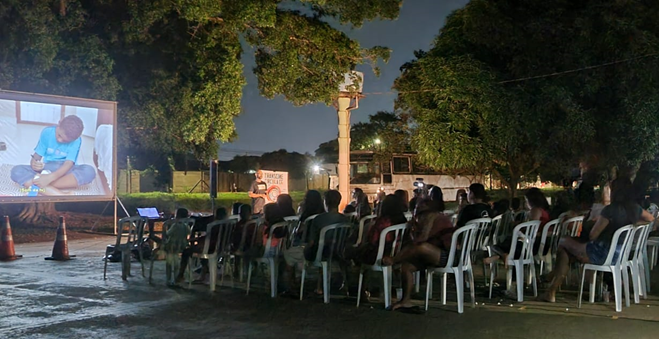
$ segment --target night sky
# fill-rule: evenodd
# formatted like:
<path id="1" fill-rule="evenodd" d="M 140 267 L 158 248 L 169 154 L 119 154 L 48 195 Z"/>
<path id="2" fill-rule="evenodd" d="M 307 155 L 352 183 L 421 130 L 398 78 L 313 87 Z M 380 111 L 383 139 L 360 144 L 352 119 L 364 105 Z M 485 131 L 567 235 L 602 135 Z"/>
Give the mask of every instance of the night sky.
<path id="1" fill-rule="evenodd" d="M 337 136 L 337 121 L 335 108 L 320 104 L 296 107 L 281 98 L 269 100 L 259 95 L 257 87 L 257 81 L 252 72 L 254 65 L 253 50 L 245 45 L 244 61 L 247 84 L 243 91 L 242 105 L 243 113 L 235 120 L 238 138 L 235 142 L 221 145 L 220 159 L 228 160 L 237 155 L 255 155 L 280 149 L 313 154 L 318 145 Z M 362 65 L 357 69 L 364 72 L 364 91 L 368 96 L 361 101 L 359 109 L 352 111 L 351 122 L 367 121 L 369 115 L 381 110 L 392 111 L 395 94 L 375 95 L 368 95 L 369 92 L 390 92 L 394 81 L 399 76 L 399 69 L 402 64 L 413 59 L 413 51 L 420 49 L 427 50 L 443 25 L 448 14 L 466 4 L 469 0 L 405 0 L 399 18 L 394 21 L 382 21 L 368 22 L 358 29 L 342 28 L 349 36 L 358 40 L 364 48 L 380 45 L 392 48 L 391 57 L 388 64 L 381 64 L 381 74 L 379 78 L 375 77 L 369 65 Z"/>

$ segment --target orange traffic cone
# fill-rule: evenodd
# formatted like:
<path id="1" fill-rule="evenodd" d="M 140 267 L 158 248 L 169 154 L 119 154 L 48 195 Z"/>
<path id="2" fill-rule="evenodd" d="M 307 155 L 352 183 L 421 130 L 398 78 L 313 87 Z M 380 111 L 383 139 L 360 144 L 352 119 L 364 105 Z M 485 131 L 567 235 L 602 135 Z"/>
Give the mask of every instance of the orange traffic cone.
<path id="1" fill-rule="evenodd" d="M 5 261 L 14 260 L 23 256 L 17 255 L 15 253 L 14 245 L 9 218 L 8 216 L 4 216 L 4 221 L 2 226 L 0 230 L 0 260 Z"/>
<path id="2" fill-rule="evenodd" d="M 70 256 L 68 250 L 65 221 L 64 217 L 59 216 L 59 226 L 57 230 L 57 234 L 52 253 L 52 257 L 46 257 L 45 260 L 53 260 L 62 261 L 71 260 L 71 258 L 76 256 Z"/>

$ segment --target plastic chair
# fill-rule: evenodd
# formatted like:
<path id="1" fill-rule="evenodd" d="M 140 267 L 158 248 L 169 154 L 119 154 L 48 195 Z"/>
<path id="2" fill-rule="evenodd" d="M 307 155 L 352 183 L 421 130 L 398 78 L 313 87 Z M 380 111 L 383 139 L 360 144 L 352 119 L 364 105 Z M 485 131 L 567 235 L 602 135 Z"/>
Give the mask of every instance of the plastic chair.
<path id="1" fill-rule="evenodd" d="M 532 281 L 534 296 L 537 296 L 537 287 L 535 265 L 533 255 L 533 245 L 540 223 L 539 219 L 531 221 L 524 222 L 516 226 L 513 231 L 512 243 L 509 255 L 506 261 L 508 267 L 507 276 L 507 288 L 509 289 L 512 284 L 513 269 L 515 269 L 517 290 L 517 298 L 518 302 L 523 302 L 524 276 L 524 267 L 528 264 L 530 271 L 530 277 Z M 517 246 L 523 246 L 518 258 L 515 257 Z M 490 281 L 494 281 L 494 271 L 491 271 Z M 492 291 L 492 284 L 490 284 L 490 289 L 489 293 L 491 299 Z"/>
<path id="2" fill-rule="evenodd" d="M 243 227 L 241 234 L 241 239 L 237 248 L 233 250 L 234 259 L 238 261 L 239 269 L 239 281 L 243 283 L 244 277 L 244 259 L 245 255 L 244 250 L 253 246 L 256 246 L 257 241 L 263 241 L 257 238 L 256 235 L 264 220 L 260 218 L 259 219 L 253 220 L 248 221 Z M 248 244 L 246 244 L 247 240 L 248 231 L 250 227 L 253 227 L 251 242 Z"/>
<path id="3" fill-rule="evenodd" d="M 302 271 L 300 291 L 300 300 L 303 300 L 304 290 L 304 285 L 306 274 L 306 267 L 310 266 L 322 268 L 323 290 L 324 303 L 329 303 L 330 295 L 330 289 L 329 291 L 331 277 L 330 275 L 331 261 L 335 255 L 342 256 L 347 236 L 352 226 L 343 222 L 322 227 L 321 231 L 316 256 L 314 262 L 306 261 Z M 329 247 L 329 256 L 322 255 L 327 252 L 325 246 Z M 330 239 L 328 233 L 332 233 Z"/>
<path id="4" fill-rule="evenodd" d="M 450 218 L 452 225 L 455 227 L 457 223 L 458 215 L 459 214 L 453 214 Z"/>
<path id="5" fill-rule="evenodd" d="M 540 245 L 537 252 L 535 254 L 536 259 L 539 261 L 540 265 L 539 271 L 542 275 L 544 271 L 545 260 L 546 261 L 545 251 L 549 250 L 548 253 L 554 259 L 557 249 L 557 245 L 561 230 L 560 223 L 561 218 L 557 218 L 546 223 L 543 229 L 540 240 Z"/>
<path id="6" fill-rule="evenodd" d="M 378 272 L 382 272 L 383 276 L 383 289 L 385 301 L 385 308 L 390 306 L 391 302 L 391 292 L 393 269 L 391 266 L 383 266 L 381 263 L 382 259 L 385 255 L 385 250 L 387 246 L 387 236 L 392 232 L 394 237 L 393 241 L 388 244 L 392 247 L 388 250 L 387 256 L 393 258 L 400 250 L 402 248 L 403 238 L 408 229 L 406 224 L 398 224 L 386 228 L 381 232 L 378 245 L 378 250 L 375 263 L 372 265 L 368 265 L 362 264 L 360 270 L 357 300 L 357 308 L 360 304 L 362 287 L 364 272 L 368 270 Z"/>
<path id="7" fill-rule="evenodd" d="M 136 216 L 119 219 L 117 227 L 117 237 L 113 253 L 121 252 L 122 274 L 122 279 L 126 281 L 128 276 L 131 276 L 130 271 L 132 249 L 137 249 L 142 271 L 142 276 L 146 278 L 145 273 L 144 263 L 142 255 L 142 248 L 144 231 L 144 227 L 147 223 L 147 219 L 139 216 Z M 106 256 L 104 266 L 104 271 L 103 278 L 106 279 L 108 258 Z M 126 232 L 125 242 L 121 242 L 124 237 L 124 232 Z"/>
<path id="8" fill-rule="evenodd" d="M 150 268 L 149 273 L 149 283 L 153 282 L 152 281 L 152 276 L 154 264 L 157 256 L 156 255 L 163 247 L 167 237 L 167 233 L 169 226 L 173 225 L 173 218 L 163 223 L 161 234 L 158 247 L 153 250 L 151 256 Z M 170 281 L 172 271 L 176 271 L 177 264 L 174 264 L 174 267 L 172 267 L 172 263 L 166 261 L 166 273 L 167 281 Z M 195 226 L 196 220 L 192 218 L 183 218 L 178 220 L 180 222 L 185 222 L 191 230 Z"/>
<path id="9" fill-rule="evenodd" d="M 648 258 L 650 270 L 653 270 L 654 268 L 657 264 L 657 260 L 659 256 L 659 237 L 650 237 L 647 242 L 647 245 L 646 252 L 649 250 L 650 254 Z"/>
<path id="10" fill-rule="evenodd" d="M 375 215 L 369 215 L 362 218 L 359 223 L 358 235 L 356 241 L 354 245 L 355 247 L 359 246 L 362 242 L 364 237 L 368 234 L 368 230 L 373 224 L 377 216 Z M 366 230 L 365 228 L 366 225 Z"/>
<path id="11" fill-rule="evenodd" d="M 471 220 L 465 225 L 476 224 L 477 226 L 476 233 L 474 236 L 474 244 L 472 254 L 472 262 L 476 260 L 476 254 L 480 251 L 486 251 L 490 252 L 488 247 L 490 239 L 492 226 L 492 218 L 480 218 Z M 488 283 L 486 270 L 487 270 L 485 262 L 483 264 L 483 269 L 485 282 L 486 286 Z M 490 269 L 493 269 L 494 262 L 493 264 L 490 264 Z"/>
<path id="12" fill-rule="evenodd" d="M 621 279 L 622 267 L 622 262 L 624 261 L 626 249 L 629 243 L 629 240 L 634 230 L 632 225 L 628 225 L 618 229 L 613 235 L 610 248 L 606 260 L 602 265 L 588 264 L 582 265 L 582 277 L 580 285 L 578 300 L 578 308 L 581 307 L 583 288 L 586 271 L 593 270 L 593 277 L 590 285 L 589 302 L 594 303 L 595 294 L 596 272 L 608 272 L 612 273 L 616 308 L 616 312 L 622 312 L 622 283 Z M 616 248 L 620 249 L 616 258 L 614 256 L 616 252 Z"/>
<path id="13" fill-rule="evenodd" d="M 208 224 L 205 237 L 203 250 L 199 253 L 193 253 L 188 260 L 188 275 L 192 278 L 192 263 L 195 258 L 208 260 L 208 264 L 210 277 L 210 291 L 214 292 L 216 288 L 218 257 L 224 258 L 224 271 L 222 275 L 222 281 L 220 287 L 223 282 L 226 270 L 230 265 L 229 260 L 231 256 L 231 243 L 232 237 L 236 224 L 236 220 L 227 219 L 212 222 Z M 213 234 L 217 234 L 215 248 L 209 248 Z M 192 280 L 190 277 L 188 287 L 191 288 Z M 232 284 L 233 282 L 233 272 L 232 274 Z"/>
<path id="14" fill-rule="evenodd" d="M 643 257 L 643 250 L 646 246 L 648 237 L 650 230 L 650 224 L 636 226 L 633 234 L 630 238 L 628 248 L 628 254 L 622 264 L 625 276 L 628 269 L 631 274 L 632 282 L 634 293 L 634 301 L 637 305 L 640 301 L 638 296 L 642 296 L 647 300 L 646 273 Z"/>
<path id="15" fill-rule="evenodd" d="M 413 212 L 409 212 L 409 211 L 404 213 L 406 220 L 408 221 L 412 220 L 413 216 Z"/>
<path id="16" fill-rule="evenodd" d="M 278 259 L 282 244 L 287 240 L 283 237 L 279 242 L 277 246 L 272 245 L 273 234 L 276 229 L 287 227 L 288 223 L 286 222 L 281 222 L 270 226 L 269 233 L 263 252 L 267 254 L 274 250 L 272 256 L 266 256 L 255 258 L 250 258 L 249 262 L 246 292 L 248 296 L 250 287 L 253 263 L 267 263 L 270 271 L 271 289 L 271 296 L 272 298 L 276 297 L 277 293 L 278 262 Z M 260 237 L 261 232 L 258 231 L 258 229 L 264 227 L 264 224 L 260 227 L 257 227 L 257 230 L 253 240 L 258 241 L 263 241 Z"/>
<path id="17" fill-rule="evenodd" d="M 425 305 L 425 310 L 427 311 L 430 298 L 432 294 L 432 290 L 433 286 L 432 277 L 434 273 L 442 273 L 442 304 L 446 306 L 447 284 L 447 274 L 453 274 L 455 279 L 457 298 L 458 313 L 463 313 L 464 305 L 464 274 L 468 273 L 470 293 L 472 303 L 472 307 L 475 307 L 475 296 L 473 272 L 470 254 L 473 248 L 475 241 L 475 236 L 478 232 L 479 225 L 475 223 L 470 223 L 453 232 L 447 263 L 445 267 L 431 268 L 427 268 L 427 287 Z M 456 264 L 456 255 L 459 256 Z"/>
<path id="18" fill-rule="evenodd" d="M 583 222 L 584 220 L 584 216 L 578 216 L 565 220 L 567 221 L 564 221 L 561 227 L 563 231 L 564 235 L 567 235 L 571 237 L 578 237 L 580 234 L 582 227 Z"/>

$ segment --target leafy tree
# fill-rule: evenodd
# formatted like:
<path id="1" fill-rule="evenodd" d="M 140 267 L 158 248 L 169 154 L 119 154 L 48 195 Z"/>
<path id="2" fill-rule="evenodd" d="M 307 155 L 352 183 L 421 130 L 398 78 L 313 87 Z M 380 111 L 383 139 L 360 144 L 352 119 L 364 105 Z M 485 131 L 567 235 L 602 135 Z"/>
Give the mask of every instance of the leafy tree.
<path id="1" fill-rule="evenodd" d="M 400 92 L 396 105 L 411 115 L 415 128 L 413 143 L 425 163 L 445 170 L 492 171 L 513 190 L 523 176 L 535 173 L 567 173 L 582 160 L 601 170 L 613 167 L 627 169 L 636 167 L 643 161 L 653 158 L 659 136 L 658 94 L 659 68 L 655 57 L 659 50 L 659 26 L 654 18 L 659 10 L 659 3 L 640 1 L 611 2 L 607 1 L 496 1 L 474 0 L 450 16 L 428 52 L 417 52 L 416 59 L 404 65 L 394 87 Z"/>
<path id="2" fill-rule="evenodd" d="M 378 46 L 366 49 L 325 21 L 332 20 L 359 27 L 365 20 L 396 18 L 402 0 L 377 0 L 357 2 L 350 0 L 227 0 L 205 1 L 177 0 L 134 1 L 122 0 L 8 0 L 0 2 L 0 88 L 119 101 L 119 158 L 133 157 L 145 161 L 145 166 L 155 164 L 159 172 L 172 168 L 172 155 L 193 153 L 198 159 L 207 159 L 216 153 L 218 141 L 227 141 L 235 136 L 233 118 L 239 114 L 242 90 L 244 85 L 241 38 L 256 48 L 256 73 L 260 92 L 269 98 L 281 95 L 296 105 L 318 102 L 329 103 L 338 95 L 338 84 L 343 81 L 343 74 L 366 61 L 375 67 L 378 59 L 388 59 L 389 49 Z"/>
<path id="3" fill-rule="evenodd" d="M 409 128 L 407 115 L 381 111 L 369 116 L 368 122 L 362 122 L 352 125 L 351 130 L 351 150 L 371 150 L 375 152 L 375 159 L 389 159 L 393 153 L 400 153 L 405 151 L 409 151 Z M 316 152 L 316 157 L 322 158 L 327 162 L 338 161 L 338 139 L 333 139 L 320 145 Z"/>

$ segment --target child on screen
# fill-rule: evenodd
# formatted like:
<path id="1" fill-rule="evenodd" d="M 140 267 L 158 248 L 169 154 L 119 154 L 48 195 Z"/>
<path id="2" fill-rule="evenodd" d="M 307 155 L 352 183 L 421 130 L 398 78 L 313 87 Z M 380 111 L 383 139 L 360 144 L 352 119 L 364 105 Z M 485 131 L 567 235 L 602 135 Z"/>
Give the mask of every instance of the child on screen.
<path id="1" fill-rule="evenodd" d="M 96 174 L 94 168 L 88 165 L 75 165 L 81 145 L 81 136 L 84 126 L 82 121 L 78 116 L 70 115 L 63 118 L 57 126 L 46 127 L 42 131 L 29 165 L 15 165 L 11 171 L 11 179 L 27 189 L 35 185 L 40 188 L 39 193 L 46 195 L 59 195 L 68 194 L 60 190 L 70 189 L 93 182 Z"/>

